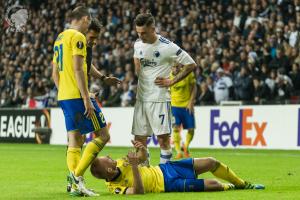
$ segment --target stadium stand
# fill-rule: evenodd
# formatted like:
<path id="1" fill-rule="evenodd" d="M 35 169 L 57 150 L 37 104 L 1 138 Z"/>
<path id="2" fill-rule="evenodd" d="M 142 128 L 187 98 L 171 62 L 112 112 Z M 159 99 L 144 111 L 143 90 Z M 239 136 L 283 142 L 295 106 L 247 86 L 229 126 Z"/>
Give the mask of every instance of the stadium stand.
<path id="1" fill-rule="evenodd" d="M 56 90 L 51 79 L 51 62 L 53 53 L 52 49 L 54 41 L 58 33 L 68 26 L 67 20 L 71 10 L 78 4 L 86 4 L 93 16 L 99 18 L 104 25 L 93 55 L 93 62 L 105 75 L 114 75 L 124 81 L 119 87 L 108 87 L 102 84 L 97 80 L 92 80 L 90 91 L 100 92 L 99 98 L 103 106 L 130 106 L 134 105 L 137 80 L 134 74 L 133 57 L 133 44 L 137 37 L 134 28 L 133 19 L 138 13 L 149 11 L 155 16 L 159 33 L 173 41 L 187 51 L 196 61 L 199 66 L 196 71 L 198 90 L 197 105 L 215 104 L 212 99 L 203 101 L 203 92 L 214 92 L 214 83 L 217 78 L 217 70 L 221 67 L 226 75 L 234 82 L 229 100 L 241 101 L 245 104 L 262 104 L 299 103 L 300 87 L 300 55 L 299 51 L 300 41 L 300 0 L 294 0 L 222 0 L 216 1 L 194 0 L 161 0 L 151 1 L 127 0 L 123 1 L 113 0 L 61 0 L 55 1 L 27 0 L 16 2 L 23 5 L 28 11 L 29 15 L 24 32 L 9 32 L 7 21 L 3 20 L 1 32 L 0 77 L 0 107 L 24 107 L 37 108 L 57 106 L 56 97 Z M 8 0 L 4 2 L 4 9 L 0 11 L 1 17 L 15 1 Z"/>

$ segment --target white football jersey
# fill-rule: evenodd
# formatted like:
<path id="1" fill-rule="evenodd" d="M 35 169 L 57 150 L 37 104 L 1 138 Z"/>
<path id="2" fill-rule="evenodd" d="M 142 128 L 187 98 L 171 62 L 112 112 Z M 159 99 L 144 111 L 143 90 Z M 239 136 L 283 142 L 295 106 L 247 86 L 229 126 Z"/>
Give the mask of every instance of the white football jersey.
<path id="1" fill-rule="evenodd" d="M 157 77 L 161 77 L 168 78 L 170 74 L 172 66 L 179 63 L 184 65 L 192 64 L 196 62 L 182 49 L 172 42 L 159 35 L 158 35 L 157 41 L 152 44 L 144 43 L 140 40 L 137 40 L 134 45 L 134 57 L 139 59 L 141 67 L 138 77 L 137 95 L 137 99 L 141 101 L 158 102 L 163 102 L 170 101 L 170 93 L 169 88 L 161 88 L 153 83 Z"/>
<path id="2" fill-rule="evenodd" d="M 229 88 L 234 85 L 233 84 L 231 78 L 226 76 L 222 76 L 222 77 L 216 80 L 215 83 L 214 90 L 215 100 L 217 103 L 221 103 L 219 102 L 223 101 L 229 100 Z"/>

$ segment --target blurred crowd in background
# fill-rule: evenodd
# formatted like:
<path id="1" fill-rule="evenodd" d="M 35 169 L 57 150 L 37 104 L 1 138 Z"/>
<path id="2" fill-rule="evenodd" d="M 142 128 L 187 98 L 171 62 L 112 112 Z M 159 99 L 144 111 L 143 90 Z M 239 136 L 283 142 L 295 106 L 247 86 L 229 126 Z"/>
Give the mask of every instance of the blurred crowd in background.
<path id="1" fill-rule="evenodd" d="M 9 31 L 9 25 L 4 16 L 1 31 L 0 68 L 0 107 L 52 107 L 57 106 L 56 97 L 56 89 L 51 78 L 53 50 L 53 43 L 59 33 L 69 26 L 68 16 L 71 10 L 79 4 L 83 4 L 90 8 L 91 14 L 102 22 L 103 28 L 93 52 L 93 63 L 104 74 L 120 78 L 123 82 L 118 86 L 106 86 L 98 80 L 91 80 L 90 91 L 99 93 L 99 100 L 103 106 L 133 106 L 135 102 L 137 79 L 135 75 L 133 61 L 133 45 L 138 36 L 135 31 L 133 22 L 136 15 L 141 12 L 150 12 L 155 16 L 157 29 L 157 33 L 169 39 L 187 51 L 194 59 L 198 66 L 195 72 L 197 83 L 197 89 L 196 105 L 214 105 L 224 101 L 239 101 L 245 104 L 272 104 L 299 103 L 300 87 L 300 54 L 299 50 L 300 42 L 300 0 L 217 0 L 213 1 L 199 0 L 158 0 L 152 1 L 130 0 L 65 0 L 49 1 L 35 0 L 13 1 L 9 0 L 1 3 L 0 15 L 5 16 L 7 10 L 16 3 L 24 6 L 28 11 L 28 19 L 23 32 L 15 32 Z"/>

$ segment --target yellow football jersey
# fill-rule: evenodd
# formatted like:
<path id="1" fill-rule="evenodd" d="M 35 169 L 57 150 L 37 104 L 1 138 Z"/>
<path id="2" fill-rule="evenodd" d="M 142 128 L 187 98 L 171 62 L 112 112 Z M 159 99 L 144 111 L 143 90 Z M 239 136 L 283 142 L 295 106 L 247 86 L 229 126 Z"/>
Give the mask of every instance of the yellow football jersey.
<path id="1" fill-rule="evenodd" d="M 139 166 L 139 170 L 144 187 L 145 193 L 155 193 L 164 192 L 164 180 L 163 175 L 161 170 L 158 165 L 154 167 L 152 166 L 148 167 L 144 166 Z M 106 184 L 110 192 L 114 194 L 124 194 L 127 188 L 132 187 L 133 187 L 133 175 L 131 165 L 129 165 L 128 161 L 124 158 L 125 159 L 121 159 L 117 160 L 117 167 L 120 169 L 121 173 L 119 177 L 115 180 L 110 182 L 106 182 Z"/>
<path id="2" fill-rule="evenodd" d="M 57 65 L 59 73 L 59 81 L 58 96 L 58 100 L 63 100 L 81 98 L 80 92 L 75 77 L 74 69 L 73 64 L 73 55 L 79 55 L 84 57 L 84 61 L 83 68 L 85 78 L 86 88 L 88 85 L 87 69 L 86 58 L 86 39 L 84 35 L 78 31 L 73 29 L 68 29 L 59 34 L 54 44 L 54 51 L 53 62 Z"/>
<path id="3" fill-rule="evenodd" d="M 188 104 L 190 99 L 191 93 L 191 86 L 196 83 L 195 76 L 193 72 L 192 71 L 189 75 L 182 80 L 173 85 L 170 89 L 171 93 L 171 105 L 175 107 L 187 107 Z M 170 79 L 173 79 L 174 77 L 174 76 L 171 72 Z"/>

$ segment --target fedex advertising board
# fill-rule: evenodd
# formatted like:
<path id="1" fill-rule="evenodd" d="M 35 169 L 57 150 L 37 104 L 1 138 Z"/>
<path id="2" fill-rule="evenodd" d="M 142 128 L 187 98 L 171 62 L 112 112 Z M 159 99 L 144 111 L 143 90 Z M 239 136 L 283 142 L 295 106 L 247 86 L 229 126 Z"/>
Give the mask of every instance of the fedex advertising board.
<path id="1" fill-rule="evenodd" d="M 196 126 L 194 138 L 190 147 L 199 148 L 247 148 L 270 149 L 300 149 L 300 105 L 278 105 L 276 106 L 233 106 L 223 107 L 219 106 L 211 107 L 195 107 Z M 102 108 L 103 112 L 111 134 L 111 140 L 108 145 L 111 146 L 131 146 L 130 141 L 133 137 L 131 133 L 132 120 L 133 116 L 133 108 Z M 66 144 L 66 136 L 63 113 L 58 109 L 51 109 L 53 135 L 50 141 L 51 144 Z M 148 145 L 152 147 L 159 147 L 157 137 L 153 136 L 148 139 Z M 183 141 L 185 138 L 185 130 L 181 132 Z M 87 137 L 91 139 L 92 136 Z"/>

